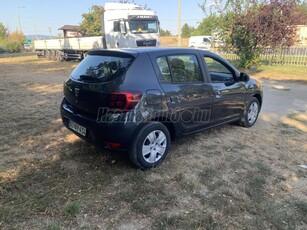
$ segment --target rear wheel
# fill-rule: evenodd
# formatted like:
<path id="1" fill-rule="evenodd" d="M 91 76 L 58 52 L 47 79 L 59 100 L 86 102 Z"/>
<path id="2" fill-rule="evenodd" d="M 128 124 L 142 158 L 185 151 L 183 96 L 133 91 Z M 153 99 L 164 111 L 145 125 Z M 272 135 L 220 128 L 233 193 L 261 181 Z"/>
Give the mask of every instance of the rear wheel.
<path id="1" fill-rule="evenodd" d="M 242 118 L 241 119 L 240 124 L 245 127 L 249 127 L 253 126 L 256 122 L 260 111 L 260 104 L 257 98 L 253 97 L 254 98 L 251 98 L 245 110 Z"/>
<path id="2" fill-rule="evenodd" d="M 133 143 L 129 153 L 129 157 L 132 163 L 136 166 L 142 169 L 145 169 L 154 167 L 161 163 L 165 158 L 168 152 L 169 147 L 170 143 L 170 135 L 168 130 L 165 125 L 159 122 L 152 122 L 147 124 L 140 130 Z"/>

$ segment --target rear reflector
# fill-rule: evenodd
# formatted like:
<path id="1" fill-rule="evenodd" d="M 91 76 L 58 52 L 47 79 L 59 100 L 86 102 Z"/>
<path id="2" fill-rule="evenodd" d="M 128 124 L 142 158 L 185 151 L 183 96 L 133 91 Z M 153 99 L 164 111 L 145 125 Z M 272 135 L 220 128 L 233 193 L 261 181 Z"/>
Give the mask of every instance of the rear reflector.
<path id="1" fill-rule="evenodd" d="M 110 142 L 106 142 L 107 146 L 111 148 L 112 149 L 120 149 L 121 148 L 121 144 L 119 143 Z"/>
<path id="2" fill-rule="evenodd" d="M 142 97 L 142 93 L 138 92 L 115 92 L 110 95 L 110 108 L 119 109 L 119 110 L 128 111 L 134 108 L 141 98 Z"/>

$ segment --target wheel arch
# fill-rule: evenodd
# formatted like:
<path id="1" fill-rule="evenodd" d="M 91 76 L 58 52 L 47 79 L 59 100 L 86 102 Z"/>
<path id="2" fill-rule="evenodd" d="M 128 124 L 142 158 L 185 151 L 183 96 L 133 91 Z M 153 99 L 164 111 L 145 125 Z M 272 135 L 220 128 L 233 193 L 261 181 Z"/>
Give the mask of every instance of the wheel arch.
<path id="1" fill-rule="evenodd" d="M 152 121 L 160 122 L 164 125 L 165 125 L 168 130 L 170 134 L 171 140 L 174 140 L 176 137 L 176 128 L 174 124 L 174 123 L 171 122 L 171 120 L 165 117 L 157 117 L 151 120 Z"/>
<path id="2" fill-rule="evenodd" d="M 261 109 L 262 105 L 262 95 L 261 97 L 260 93 L 256 93 L 252 96 L 254 97 L 259 101 L 260 107 Z"/>

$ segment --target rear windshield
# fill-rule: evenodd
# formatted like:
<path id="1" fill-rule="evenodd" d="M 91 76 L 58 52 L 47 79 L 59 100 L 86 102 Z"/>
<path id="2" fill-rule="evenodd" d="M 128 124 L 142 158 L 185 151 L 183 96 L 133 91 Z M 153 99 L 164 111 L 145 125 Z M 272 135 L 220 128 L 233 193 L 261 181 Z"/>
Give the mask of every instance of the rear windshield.
<path id="1" fill-rule="evenodd" d="M 73 78 L 80 81 L 93 82 L 103 82 L 108 81 L 121 76 L 128 68 L 135 58 L 131 56 L 127 56 L 121 57 L 122 56 L 94 55 L 88 55 L 75 69 L 70 76 Z"/>

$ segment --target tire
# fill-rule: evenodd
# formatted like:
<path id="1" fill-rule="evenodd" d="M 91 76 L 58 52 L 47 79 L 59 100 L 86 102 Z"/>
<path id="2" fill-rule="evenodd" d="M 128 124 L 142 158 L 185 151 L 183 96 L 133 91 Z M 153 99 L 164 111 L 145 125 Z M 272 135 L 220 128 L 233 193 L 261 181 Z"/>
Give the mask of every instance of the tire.
<path id="1" fill-rule="evenodd" d="M 51 52 L 50 51 L 46 51 L 45 59 L 46 58 L 48 60 L 52 59 L 51 58 Z"/>
<path id="2" fill-rule="evenodd" d="M 56 61 L 57 59 L 56 55 L 56 51 L 51 51 L 51 60 Z"/>
<path id="3" fill-rule="evenodd" d="M 58 62 L 62 62 L 63 61 L 63 57 L 61 53 L 61 51 L 56 51 L 56 59 Z"/>
<path id="4" fill-rule="evenodd" d="M 245 127 L 251 127 L 256 123 L 260 110 L 260 104 L 257 98 L 253 97 L 252 97 L 248 103 L 241 119 L 240 124 L 241 125 Z"/>
<path id="5" fill-rule="evenodd" d="M 133 143 L 129 152 L 129 157 L 131 162 L 137 167 L 142 169 L 146 169 L 154 167 L 160 164 L 164 160 L 167 155 L 170 143 L 170 134 L 166 126 L 159 122 L 150 122 L 140 129 Z"/>

